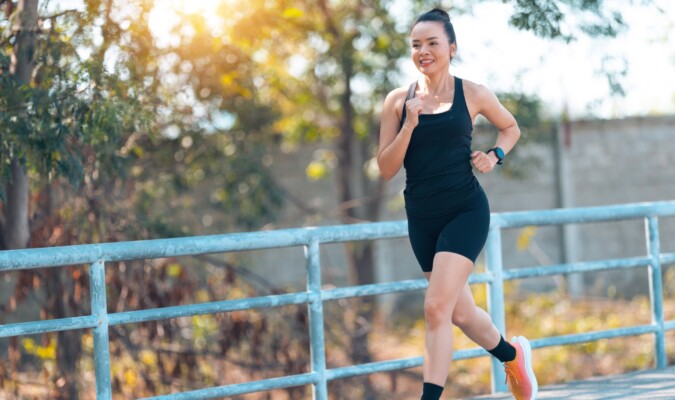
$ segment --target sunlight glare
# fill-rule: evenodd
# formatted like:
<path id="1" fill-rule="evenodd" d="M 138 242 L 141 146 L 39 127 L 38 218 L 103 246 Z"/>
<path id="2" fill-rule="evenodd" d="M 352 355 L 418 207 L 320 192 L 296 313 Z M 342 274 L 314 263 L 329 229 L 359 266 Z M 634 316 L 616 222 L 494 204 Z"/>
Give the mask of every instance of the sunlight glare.
<path id="1" fill-rule="evenodd" d="M 172 30 L 181 23 L 181 14 L 191 15 L 192 14 L 200 14 L 206 17 L 209 27 L 215 29 L 218 25 L 220 21 L 217 15 L 217 11 L 220 6 L 232 2 L 231 0 L 201 0 L 197 1 L 191 0 L 154 0 L 153 7 L 149 17 L 149 25 L 151 30 L 158 41 L 158 46 L 164 46 L 173 44 Z"/>

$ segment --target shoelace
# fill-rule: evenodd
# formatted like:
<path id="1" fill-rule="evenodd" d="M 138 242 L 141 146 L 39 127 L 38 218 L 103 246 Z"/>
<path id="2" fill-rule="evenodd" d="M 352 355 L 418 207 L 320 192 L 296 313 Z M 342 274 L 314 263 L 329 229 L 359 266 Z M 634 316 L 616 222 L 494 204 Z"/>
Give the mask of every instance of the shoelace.
<path id="1" fill-rule="evenodd" d="M 506 375 L 505 380 L 505 384 L 507 384 L 509 380 L 509 376 L 515 384 L 518 385 L 518 381 L 517 377 L 514 372 L 507 366 L 509 365 L 505 365 L 505 371 Z"/>

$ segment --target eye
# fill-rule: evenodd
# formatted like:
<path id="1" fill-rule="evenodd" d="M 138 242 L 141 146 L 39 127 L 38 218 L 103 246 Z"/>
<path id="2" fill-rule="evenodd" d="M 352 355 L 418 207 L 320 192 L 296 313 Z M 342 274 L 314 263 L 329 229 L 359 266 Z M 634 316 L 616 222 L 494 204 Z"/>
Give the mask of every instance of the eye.
<path id="1" fill-rule="evenodd" d="M 414 44 L 411 46 L 415 49 L 421 48 L 420 47 L 420 45 L 418 44 Z"/>
<path id="2" fill-rule="evenodd" d="M 431 42 L 430 44 L 433 46 L 439 44 L 436 42 Z"/>

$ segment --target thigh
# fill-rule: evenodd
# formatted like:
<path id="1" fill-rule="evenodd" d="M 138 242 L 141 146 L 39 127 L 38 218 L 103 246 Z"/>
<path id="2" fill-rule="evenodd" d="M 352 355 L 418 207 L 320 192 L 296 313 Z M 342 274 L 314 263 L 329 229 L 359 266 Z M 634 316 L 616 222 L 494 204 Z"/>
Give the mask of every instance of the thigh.
<path id="1" fill-rule="evenodd" d="M 474 262 L 485 244 L 489 230 L 490 216 L 489 205 L 484 194 L 481 189 L 477 195 L 472 197 L 471 203 L 455 216 L 443 229 L 439 236 L 436 247 L 436 252 L 445 251 L 460 254 Z"/>
<path id="2" fill-rule="evenodd" d="M 429 282 L 425 301 L 443 304 L 444 308 L 448 310 L 450 316 L 457 305 L 460 298 L 465 302 L 465 287 L 468 287 L 468 280 L 473 268 L 473 263 L 462 255 L 454 253 L 444 252 L 438 252 L 434 258 L 433 269 L 429 277 Z"/>
<path id="3" fill-rule="evenodd" d="M 419 263 L 422 270 L 427 273 L 432 270 L 434 259 L 436 252 L 437 243 L 439 236 L 446 224 L 443 217 L 437 218 L 424 218 L 408 215 L 408 230 L 410 243 L 414 254 Z"/>

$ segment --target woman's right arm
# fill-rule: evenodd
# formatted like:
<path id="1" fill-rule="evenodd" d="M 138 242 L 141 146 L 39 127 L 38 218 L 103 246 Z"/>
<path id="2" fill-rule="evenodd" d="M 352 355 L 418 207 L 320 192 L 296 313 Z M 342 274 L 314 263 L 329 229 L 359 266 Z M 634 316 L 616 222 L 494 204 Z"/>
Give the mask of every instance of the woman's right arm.
<path id="1" fill-rule="evenodd" d="M 384 102 L 381 118 L 379 148 L 377 158 L 379 170 L 381 175 L 385 180 L 389 180 L 400 170 L 414 129 L 417 125 L 418 121 L 418 114 L 422 111 L 421 104 L 418 98 L 409 100 L 406 104 L 406 119 L 402 128 L 400 125 L 400 118 L 397 112 L 397 100 L 406 95 L 403 89 L 396 89 L 389 93 Z"/>

